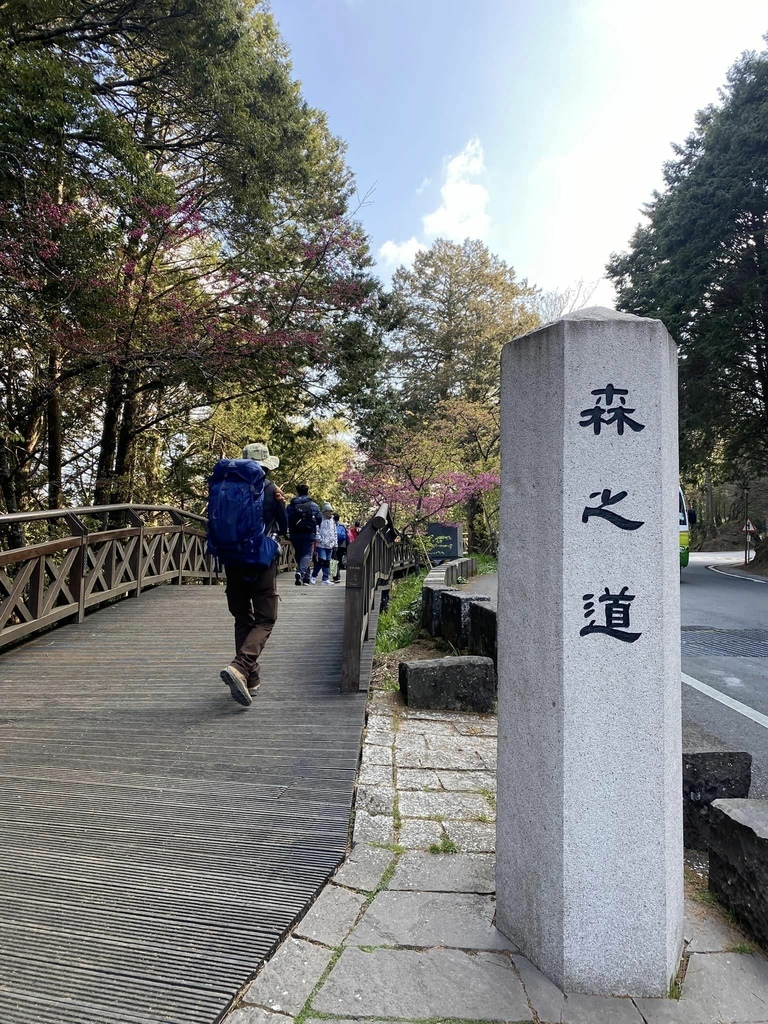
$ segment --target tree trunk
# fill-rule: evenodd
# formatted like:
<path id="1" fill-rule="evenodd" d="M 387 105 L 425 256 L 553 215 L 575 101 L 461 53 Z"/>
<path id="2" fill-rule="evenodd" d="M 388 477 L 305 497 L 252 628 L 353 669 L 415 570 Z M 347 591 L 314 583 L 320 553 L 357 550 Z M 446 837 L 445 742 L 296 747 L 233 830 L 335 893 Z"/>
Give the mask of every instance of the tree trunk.
<path id="1" fill-rule="evenodd" d="M 108 505 L 112 499 L 113 478 L 115 471 L 115 456 L 118 438 L 118 428 L 124 400 L 124 388 L 125 372 L 122 367 L 117 365 L 112 368 L 105 405 L 94 498 L 94 505 Z"/>
<path id="2" fill-rule="evenodd" d="M 49 396 L 47 404 L 48 448 L 48 508 L 53 509 L 61 508 L 63 504 L 62 479 L 62 420 L 61 399 L 58 378 L 60 371 L 60 355 L 57 347 L 53 345 L 49 357 L 48 373 L 49 383 Z"/>
<path id="3" fill-rule="evenodd" d="M 136 381 L 132 374 L 126 382 L 126 393 L 123 404 L 115 462 L 115 475 L 113 481 L 113 500 L 117 503 L 127 503 L 133 500 L 132 459 L 135 443 L 135 432 L 139 402 L 139 397 L 136 391 Z"/>

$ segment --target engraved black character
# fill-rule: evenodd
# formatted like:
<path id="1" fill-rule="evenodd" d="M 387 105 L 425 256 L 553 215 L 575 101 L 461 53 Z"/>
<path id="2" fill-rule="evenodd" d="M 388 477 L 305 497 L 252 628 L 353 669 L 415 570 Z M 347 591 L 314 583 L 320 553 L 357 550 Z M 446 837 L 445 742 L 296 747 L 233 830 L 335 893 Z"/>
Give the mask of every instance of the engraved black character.
<path id="1" fill-rule="evenodd" d="M 630 520 L 606 508 L 624 500 L 628 492 L 622 491 L 613 496 L 610 489 L 603 489 L 602 492 L 594 492 L 590 494 L 590 499 L 600 496 L 601 500 L 599 507 L 585 507 L 582 516 L 582 522 L 586 524 L 591 517 L 599 517 L 624 530 L 633 531 L 641 527 L 645 522 Z"/>
<path id="2" fill-rule="evenodd" d="M 580 630 L 580 635 L 584 636 L 594 633 L 604 634 L 623 642 L 634 643 L 643 634 L 636 632 L 627 632 L 630 625 L 630 603 L 635 600 L 635 595 L 628 594 L 628 587 L 624 586 L 618 594 L 611 594 L 608 587 L 598 600 L 603 606 L 605 625 L 596 625 L 594 621 L 595 611 L 594 594 L 587 594 L 583 595 L 585 613 L 584 618 L 593 620 Z"/>
<path id="3" fill-rule="evenodd" d="M 578 425 L 585 427 L 593 426 L 595 436 L 600 434 L 602 426 L 616 424 L 618 434 L 623 436 L 625 425 L 635 432 L 643 430 L 646 426 L 631 418 L 630 414 L 635 412 L 635 408 L 626 408 L 626 396 L 629 392 L 625 389 L 617 388 L 612 384 L 608 384 L 605 388 L 595 389 L 590 392 L 597 398 L 593 408 L 582 410 L 580 414 L 583 418 Z M 613 401 L 618 397 L 620 405 L 614 406 Z M 600 403 L 601 399 L 606 403 L 603 407 Z"/>

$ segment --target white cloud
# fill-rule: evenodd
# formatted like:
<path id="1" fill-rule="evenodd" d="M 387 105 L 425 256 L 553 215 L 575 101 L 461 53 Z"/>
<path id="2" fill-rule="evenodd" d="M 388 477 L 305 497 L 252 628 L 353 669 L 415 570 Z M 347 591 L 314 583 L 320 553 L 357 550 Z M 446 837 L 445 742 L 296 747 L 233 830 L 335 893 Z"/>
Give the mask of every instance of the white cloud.
<path id="1" fill-rule="evenodd" d="M 379 257 L 387 266 L 411 265 L 417 253 L 421 250 L 426 249 L 426 245 L 413 236 L 405 242 L 399 243 L 390 240 L 385 242 L 379 249 Z"/>
<path id="2" fill-rule="evenodd" d="M 487 235 L 491 221 L 486 211 L 489 196 L 486 187 L 470 180 L 484 173 L 485 169 L 483 148 L 478 137 L 470 139 L 458 155 L 448 158 L 445 168 L 441 193 L 442 203 L 435 211 L 422 216 L 423 234 L 427 237 L 442 237 L 461 242 L 467 237 L 484 239 Z M 413 236 L 401 244 L 388 239 L 380 248 L 378 254 L 380 260 L 388 267 L 403 265 L 411 265 L 417 253 L 428 248 L 426 243 Z M 421 194 L 433 180 L 426 176 L 415 193 Z"/>
<path id="3" fill-rule="evenodd" d="M 438 236 L 460 241 L 467 237 L 483 239 L 487 236 L 490 220 L 486 211 L 489 196 L 486 187 L 470 180 L 482 174 L 485 170 L 483 150 L 479 139 L 475 137 L 469 140 L 461 153 L 451 158 L 446 166 L 445 179 L 441 189 L 442 202 L 438 209 L 423 217 L 423 227 L 425 235 L 434 237 Z"/>

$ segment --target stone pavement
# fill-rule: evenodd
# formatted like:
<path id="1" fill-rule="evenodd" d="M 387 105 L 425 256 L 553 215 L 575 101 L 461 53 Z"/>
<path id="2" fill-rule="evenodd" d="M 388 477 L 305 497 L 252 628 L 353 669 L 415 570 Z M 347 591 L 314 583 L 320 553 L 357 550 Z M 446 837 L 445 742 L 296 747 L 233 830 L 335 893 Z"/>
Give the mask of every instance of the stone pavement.
<path id="1" fill-rule="evenodd" d="M 768 1020 L 768 962 L 721 913 L 701 901 L 686 900 L 685 969 L 680 1000 L 605 998 L 562 994 L 494 926 L 494 884 L 496 719 L 491 716 L 404 709 L 398 694 L 378 691 L 371 695 L 359 780 L 352 852 L 290 935 L 247 988 L 222 1024 L 340 1024 L 437 1022 L 489 1022 L 551 1024 L 766 1024 Z"/>

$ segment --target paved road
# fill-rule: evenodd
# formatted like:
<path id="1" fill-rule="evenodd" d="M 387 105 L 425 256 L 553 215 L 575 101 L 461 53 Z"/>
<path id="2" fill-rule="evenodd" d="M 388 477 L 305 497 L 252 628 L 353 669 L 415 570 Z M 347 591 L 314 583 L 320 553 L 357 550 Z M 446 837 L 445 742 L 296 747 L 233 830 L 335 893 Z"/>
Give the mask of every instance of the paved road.
<path id="1" fill-rule="evenodd" d="M 692 556 L 691 564 L 681 575 L 681 615 L 683 630 L 683 672 L 743 706 L 743 711 L 768 716 L 768 584 L 755 578 L 726 575 L 732 571 L 726 563 L 734 563 L 734 555 L 698 553 Z M 712 695 L 702 693 L 684 682 L 683 689 L 683 720 L 696 724 L 734 749 L 746 749 L 754 755 L 751 796 L 768 797 L 768 727 L 721 703 Z"/>
<path id="2" fill-rule="evenodd" d="M 748 750 L 754 755 L 751 796 L 768 797 L 768 720 L 763 725 L 746 717 L 751 711 L 768 718 L 768 584 L 753 577 L 730 575 L 739 553 L 692 554 L 691 564 L 681 575 L 682 671 L 689 681 L 682 685 L 684 723 L 712 736 L 731 749 Z M 465 589 L 489 595 L 496 601 L 497 576 L 483 576 L 472 579 Z M 725 705 L 717 699 L 717 693 L 743 706 L 741 711 Z M 691 683 L 698 681 L 713 689 L 715 694 L 700 692 Z"/>

